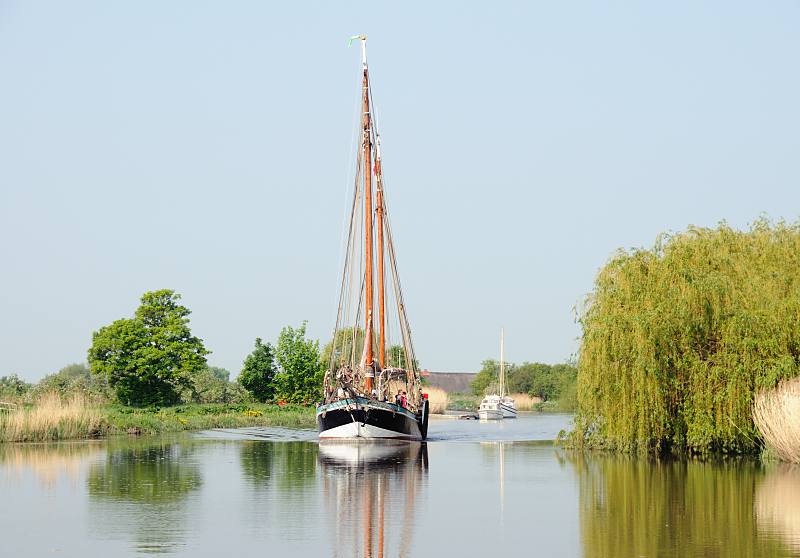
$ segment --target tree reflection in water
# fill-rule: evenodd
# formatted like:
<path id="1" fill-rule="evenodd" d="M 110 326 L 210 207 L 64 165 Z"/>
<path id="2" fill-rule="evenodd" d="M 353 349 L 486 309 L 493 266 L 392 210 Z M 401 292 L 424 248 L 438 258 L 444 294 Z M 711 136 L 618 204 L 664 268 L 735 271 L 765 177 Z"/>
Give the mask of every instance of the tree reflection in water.
<path id="1" fill-rule="evenodd" d="M 246 440 L 241 443 L 240 459 L 243 475 L 254 489 L 276 488 L 281 491 L 296 491 L 314 484 L 316 476 L 317 450 L 317 444 L 312 442 L 297 442 Z"/>
<path id="2" fill-rule="evenodd" d="M 405 557 L 409 555 L 420 492 L 427 479 L 428 459 L 426 443 L 381 441 L 377 442 L 324 441 L 319 444 L 319 460 L 322 472 L 325 512 L 333 536 L 332 541 L 332 556 L 361 556 L 365 558 L 380 558 L 391 556 Z"/>
<path id="3" fill-rule="evenodd" d="M 756 486 L 765 474 L 763 468 L 756 460 L 732 459 L 722 461 L 666 460 L 592 454 L 567 454 L 567 460 L 573 464 L 579 477 L 581 534 L 585 558 L 641 556 L 753 556 L 774 557 L 791 556 L 792 552 L 775 536 L 758 528 L 754 512 L 754 495 Z"/>
<path id="4" fill-rule="evenodd" d="M 144 553 L 169 552 L 184 544 L 188 511 L 188 497 L 202 485 L 200 470 L 192 459 L 192 444 L 187 441 L 180 443 L 162 443 L 144 440 L 137 442 L 128 442 L 118 447 L 110 446 L 106 460 L 96 464 L 90 469 L 87 479 L 92 524 L 98 534 L 115 538 L 124 538 L 132 533 L 137 551 Z"/>
<path id="5" fill-rule="evenodd" d="M 317 480 L 317 444 L 312 442 L 256 440 L 241 441 L 239 452 L 239 461 L 246 488 L 244 521 L 252 531 L 252 536 L 260 536 L 266 530 L 273 529 L 279 532 L 283 541 L 302 541 L 317 527 L 306 518 L 307 510 L 314 505 L 311 501 L 318 492 Z"/>

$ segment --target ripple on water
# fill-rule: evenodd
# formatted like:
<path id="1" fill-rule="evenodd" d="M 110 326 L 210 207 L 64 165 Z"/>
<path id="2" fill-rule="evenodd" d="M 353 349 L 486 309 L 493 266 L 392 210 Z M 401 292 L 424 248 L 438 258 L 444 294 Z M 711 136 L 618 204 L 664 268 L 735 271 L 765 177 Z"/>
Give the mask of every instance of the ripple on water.
<path id="1" fill-rule="evenodd" d="M 565 414 L 524 413 L 513 419 L 491 421 L 461 420 L 454 416 L 432 416 L 429 426 L 428 442 L 454 441 L 463 442 L 508 441 L 548 441 L 555 440 L 561 430 L 570 430 L 573 415 Z M 207 439 L 240 440 L 300 441 L 315 441 L 319 439 L 315 430 L 274 427 L 251 427 L 234 429 L 218 429 L 200 432 L 196 436 Z"/>

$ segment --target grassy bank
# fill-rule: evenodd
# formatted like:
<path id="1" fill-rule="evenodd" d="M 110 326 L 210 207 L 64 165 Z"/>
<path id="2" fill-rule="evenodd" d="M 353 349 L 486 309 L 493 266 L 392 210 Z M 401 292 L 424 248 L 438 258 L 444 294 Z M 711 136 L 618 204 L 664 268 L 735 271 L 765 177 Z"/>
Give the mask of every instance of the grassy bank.
<path id="1" fill-rule="evenodd" d="M 314 408 L 297 405 L 280 406 L 269 404 L 250 403 L 246 404 L 191 404 L 159 409 L 135 409 L 119 406 L 109 406 L 102 409 L 109 426 L 109 431 L 113 433 L 126 433 L 133 429 L 146 434 L 217 428 L 232 428 L 254 426 L 276 426 L 296 428 L 314 428 L 316 424 Z"/>
<path id="2" fill-rule="evenodd" d="M 217 428 L 230 428 L 256 426 L 277 426 L 299 428 L 313 428 L 315 424 L 314 408 L 295 405 L 281 406 L 255 403 L 247 404 L 190 404 L 164 408 L 137 409 L 116 405 L 94 406 L 77 396 L 64 401 L 56 395 L 42 398 L 36 406 L 23 407 L 0 413 L 0 442 L 33 442 L 96 438 L 120 434 L 153 434 Z"/>
<path id="3" fill-rule="evenodd" d="M 450 393 L 448 399 L 447 410 L 452 411 L 472 411 L 477 412 L 478 408 L 480 404 L 481 398 L 472 394 L 466 393 Z"/>

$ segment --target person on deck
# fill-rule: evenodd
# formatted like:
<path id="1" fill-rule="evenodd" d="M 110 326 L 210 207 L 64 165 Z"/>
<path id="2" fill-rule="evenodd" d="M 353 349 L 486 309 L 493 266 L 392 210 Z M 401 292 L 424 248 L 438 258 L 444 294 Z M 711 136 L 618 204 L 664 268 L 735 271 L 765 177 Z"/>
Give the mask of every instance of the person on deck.
<path id="1" fill-rule="evenodd" d="M 404 408 L 408 407 L 407 406 L 407 396 L 405 391 L 402 391 L 402 394 L 400 398 L 400 405 Z"/>
<path id="2" fill-rule="evenodd" d="M 395 403 L 398 405 L 402 406 L 402 391 L 400 390 L 399 389 L 395 397 Z"/>

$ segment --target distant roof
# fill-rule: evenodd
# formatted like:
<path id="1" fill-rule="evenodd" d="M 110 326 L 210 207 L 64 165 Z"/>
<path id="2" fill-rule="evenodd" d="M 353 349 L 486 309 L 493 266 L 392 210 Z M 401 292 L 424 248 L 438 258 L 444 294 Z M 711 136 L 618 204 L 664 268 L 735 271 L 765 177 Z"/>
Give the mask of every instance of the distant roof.
<path id="1" fill-rule="evenodd" d="M 477 374 L 474 372 L 447 372 L 423 371 L 422 375 L 426 378 L 427 385 L 440 388 L 450 393 L 465 393 L 470 391 L 470 384 Z"/>

